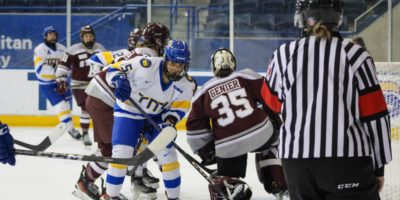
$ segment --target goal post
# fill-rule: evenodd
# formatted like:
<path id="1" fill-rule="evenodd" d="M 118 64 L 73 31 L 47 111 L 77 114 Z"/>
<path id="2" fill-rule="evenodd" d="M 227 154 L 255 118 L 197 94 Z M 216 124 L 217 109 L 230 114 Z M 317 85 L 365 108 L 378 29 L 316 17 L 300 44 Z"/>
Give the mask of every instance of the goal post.
<path id="1" fill-rule="evenodd" d="M 391 163 L 385 167 L 385 183 L 384 188 L 381 194 L 381 200 L 391 200 L 400 199 L 400 133 L 399 135 L 400 129 L 400 62 L 375 62 L 379 82 L 384 94 L 385 99 L 390 114 L 392 131 L 392 147 L 393 159 Z"/>

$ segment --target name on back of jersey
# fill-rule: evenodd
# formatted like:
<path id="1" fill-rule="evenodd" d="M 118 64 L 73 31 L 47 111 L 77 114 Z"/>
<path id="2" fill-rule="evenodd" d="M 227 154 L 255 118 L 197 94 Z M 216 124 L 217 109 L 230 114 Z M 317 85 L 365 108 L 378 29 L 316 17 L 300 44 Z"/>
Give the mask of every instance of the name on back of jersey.
<path id="1" fill-rule="evenodd" d="M 235 79 L 231 80 L 222 84 L 220 84 L 209 89 L 208 92 L 212 100 L 213 99 L 214 99 L 221 95 L 237 89 L 241 88 L 241 86 L 238 79 Z"/>

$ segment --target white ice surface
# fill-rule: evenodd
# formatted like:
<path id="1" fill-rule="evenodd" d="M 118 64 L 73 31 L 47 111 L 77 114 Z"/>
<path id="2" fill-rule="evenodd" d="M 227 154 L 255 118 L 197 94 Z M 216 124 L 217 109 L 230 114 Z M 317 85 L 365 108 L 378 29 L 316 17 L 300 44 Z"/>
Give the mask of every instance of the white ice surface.
<path id="1" fill-rule="evenodd" d="M 74 190 L 74 185 L 78 179 L 83 165 L 87 163 L 80 161 L 76 161 L 24 156 L 18 154 L 16 166 L 12 167 L 8 165 L 4 165 L 0 164 L 0 200 L 74 200 L 78 199 L 70 193 Z M 205 200 L 209 199 L 208 184 L 206 180 L 179 154 L 179 159 L 181 166 L 181 177 L 182 181 L 181 190 L 181 199 L 186 200 Z M 93 145 L 91 150 L 84 149 L 82 141 L 73 140 L 66 132 L 59 140 L 46 151 L 63 153 L 90 154 L 95 151 L 95 145 Z M 263 186 L 259 183 L 255 169 L 254 160 L 254 155 L 250 154 L 248 158 L 246 182 L 252 187 L 253 193 L 252 200 L 272 200 L 277 198 L 267 194 L 264 190 Z M 11 132 L 14 138 L 27 143 L 38 144 L 49 132 L 51 128 L 27 128 L 11 127 Z M 186 151 L 193 155 L 190 150 L 186 142 L 185 133 L 181 131 L 178 135 L 177 144 Z M 130 179 L 126 177 L 122 192 L 125 196 L 131 197 L 130 186 Z M 148 166 L 152 173 L 160 178 L 160 173 L 154 162 L 150 161 Z M 160 200 L 166 199 L 162 182 L 157 194 Z M 22 149 L 16 144 L 16 148 Z M 100 181 L 97 182 L 99 186 Z"/>

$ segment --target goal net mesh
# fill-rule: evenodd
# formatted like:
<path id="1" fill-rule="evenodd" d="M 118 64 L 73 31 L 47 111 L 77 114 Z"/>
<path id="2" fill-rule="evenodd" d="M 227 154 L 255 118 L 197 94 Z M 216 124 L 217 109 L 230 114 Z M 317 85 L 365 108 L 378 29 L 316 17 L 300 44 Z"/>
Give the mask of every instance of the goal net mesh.
<path id="1" fill-rule="evenodd" d="M 383 91 L 384 95 L 390 115 L 391 119 L 392 135 L 392 145 L 393 159 L 391 163 L 385 167 L 385 183 L 384 188 L 381 194 L 381 200 L 400 200 L 400 134 L 399 136 L 400 128 L 400 62 L 376 62 L 376 68 L 380 85 Z"/>

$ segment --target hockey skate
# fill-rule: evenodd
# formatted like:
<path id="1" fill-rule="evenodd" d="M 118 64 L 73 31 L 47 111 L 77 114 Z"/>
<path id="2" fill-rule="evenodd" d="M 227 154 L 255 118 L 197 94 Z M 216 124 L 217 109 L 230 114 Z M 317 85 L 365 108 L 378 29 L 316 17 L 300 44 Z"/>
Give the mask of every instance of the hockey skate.
<path id="1" fill-rule="evenodd" d="M 73 195 L 83 200 L 96 200 L 100 198 L 100 196 L 99 187 L 94 183 L 90 181 L 85 178 L 86 167 L 84 166 L 83 165 L 82 170 L 78 181 L 75 185 L 75 191 L 72 192 Z"/>
<path id="2" fill-rule="evenodd" d="M 100 199 L 101 200 L 124 200 L 119 197 L 120 196 L 114 197 L 110 197 L 106 194 L 103 194 Z"/>
<path id="3" fill-rule="evenodd" d="M 153 176 L 147 168 L 144 168 L 143 171 L 143 178 L 142 176 L 143 182 L 144 184 L 149 186 L 155 189 L 158 189 L 159 187 L 159 179 Z"/>
<path id="4" fill-rule="evenodd" d="M 167 200 L 181 200 L 178 198 L 169 198 L 166 190 L 165 193 L 165 194 L 167 198 Z"/>
<path id="5" fill-rule="evenodd" d="M 100 200 L 128 200 L 128 198 L 122 194 L 120 192 L 119 196 L 115 197 L 111 197 L 107 195 L 105 185 L 104 187 L 105 183 L 104 185 L 104 180 L 102 177 L 101 179 L 102 193 L 99 199 Z"/>
<path id="6" fill-rule="evenodd" d="M 83 142 L 85 146 L 91 146 L 92 144 L 91 140 L 88 133 L 84 133 L 83 136 Z"/>
<path id="7" fill-rule="evenodd" d="M 71 130 L 67 132 L 71 135 L 72 139 L 73 138 L 77 140 L 80 140 L 82 136 L 79 131 L 74 128 Z"/>
<path id="8" fill-rule="evenodd" d="M 119 196 L 115 197 L 110 197 L 106 194 L 103 194 L 100 198 L 100 200 L 128 200 L 128 198 L 121 194 Z"/>
<path id="9" fill-rule="evenodd" d="M 156 192 L 157 194 L 157 190 L 156 189 L 146 185 L 143 181 L 142 177 L 136 177 L 132 176 L 131 179 L 131 190 L 133 194 L 133 196 L 132 200 L 140 200 L 144 199 L 149 200 L 153 200 L 157 199 Z"/>

